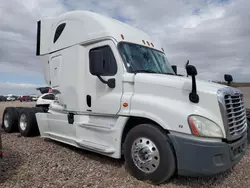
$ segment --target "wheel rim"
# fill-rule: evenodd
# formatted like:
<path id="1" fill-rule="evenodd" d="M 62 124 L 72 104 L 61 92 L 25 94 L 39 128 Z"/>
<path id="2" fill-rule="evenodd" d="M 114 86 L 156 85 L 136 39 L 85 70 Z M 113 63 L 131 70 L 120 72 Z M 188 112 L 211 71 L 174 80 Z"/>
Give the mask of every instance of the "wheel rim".
<path id="1" fill-rule="evenodd" d="M 27 118 L 25 114 L 22 114 L 20 117 L 20 128 L 24 131 L 26 129 L 27 125 Z"/>
<path id="2" fill-rule="evenodd" d="M 160 157 L 158 148 L 156 146 L 150 139 L 146 138 L 139 138 L 134 141 L 131 149 L 132 153 L 132 158 L 135 165 L 142 171 L 146 173 L 151 173 L 155 171 L 158 167 L 160 162 Z"/>
<path id="3" fill-rule="evenodd" d="M 4 127 L 7 128 L 9 127 L 9 123 L 10 117 L 8 113 L 5 113 L 4 118 Z"/>

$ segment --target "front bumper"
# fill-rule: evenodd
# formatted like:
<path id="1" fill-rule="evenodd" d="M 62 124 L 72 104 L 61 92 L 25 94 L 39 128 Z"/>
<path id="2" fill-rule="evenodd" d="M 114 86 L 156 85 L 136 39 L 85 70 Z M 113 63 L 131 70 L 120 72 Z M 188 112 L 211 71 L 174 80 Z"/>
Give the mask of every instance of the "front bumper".
<path id="1" fill-rule="evenodd" d="M 242 138 L 231 144 L 223 142 L 211 142 L 196 140 L 190 138 L 186 138 L 170 134 L 169 136 L 171 139 L 176 153 L 178 173 L 179 175 L 192 176 L 203 176 L 214 175 L 226 171 L 232 167 L 242 159 L 247 150 L 247 133 L 245 132 Z"/>

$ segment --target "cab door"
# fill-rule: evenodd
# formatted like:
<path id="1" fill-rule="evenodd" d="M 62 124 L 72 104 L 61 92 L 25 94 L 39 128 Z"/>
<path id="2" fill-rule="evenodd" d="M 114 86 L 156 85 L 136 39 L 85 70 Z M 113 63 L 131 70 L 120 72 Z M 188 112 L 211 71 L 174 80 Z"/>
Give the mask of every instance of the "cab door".
<path id="1" fill-rule="evenodd" d="M 107 40 L 89 45 L 86 48 L 86 55 L 87 69 L 88 71 L 86 76 L 87 82 L 87 92 L 86 96 L 87 110 L 93 114 L 108 114 L 113 115 L 117 114 L 120 110 L 121 104 L 121 99 L 123 91 L 122 81 L 123 71 L 123 66 L 122 61 L 116 47 L 115 43 L 111 40 Z M 112 84 L 107 84 L 106 82 L 110 82 Z M 96 73 L 99 71 L 98 75 Z"/>

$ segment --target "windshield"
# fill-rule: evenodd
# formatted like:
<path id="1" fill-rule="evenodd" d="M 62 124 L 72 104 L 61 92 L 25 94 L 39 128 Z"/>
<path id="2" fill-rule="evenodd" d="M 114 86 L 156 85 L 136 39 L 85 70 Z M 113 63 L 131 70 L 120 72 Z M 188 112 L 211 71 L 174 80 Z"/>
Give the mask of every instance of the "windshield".
<path id="1" fill-rule="evenodd" d="M 164 53 L 161 52 L 148 47 L 136 44 L 122 42 L 118 44 L 118 49 L 123 59 L 128 72 L 136 73 L 139 72 L 157 73 L 164 74 L 175 74 Z"/>

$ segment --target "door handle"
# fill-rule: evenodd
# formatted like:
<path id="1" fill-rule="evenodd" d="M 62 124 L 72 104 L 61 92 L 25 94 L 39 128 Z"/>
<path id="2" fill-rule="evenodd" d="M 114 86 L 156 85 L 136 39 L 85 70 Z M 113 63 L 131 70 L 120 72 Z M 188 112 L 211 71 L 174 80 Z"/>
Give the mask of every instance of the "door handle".
<path id="1" fill-rule="evenodd" d="M 88 107 L 91 107 L 91 97 L 92 96 L 88 95 L 86 96 L 86 100 Z"/>

